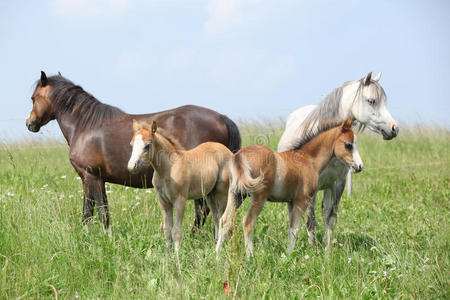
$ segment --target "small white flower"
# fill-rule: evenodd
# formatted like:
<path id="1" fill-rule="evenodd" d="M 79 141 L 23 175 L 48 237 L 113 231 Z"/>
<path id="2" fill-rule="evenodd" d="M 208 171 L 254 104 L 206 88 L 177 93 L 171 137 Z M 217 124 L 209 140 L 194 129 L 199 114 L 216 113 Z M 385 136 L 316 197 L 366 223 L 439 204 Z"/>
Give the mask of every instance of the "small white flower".
<path id="1" fill-rule="evenodd" d="M 7 196 L 13 197 L 14 195 L 14 193 L 9 192 L 8 191 Z"/>
<path id="2" fill-rule="evenodd" d="M 125 190 L 128 190 L 130 188 L 127 186 L 126 185 Z"/>
<path id="3" fill-rule="evenodd" d="M 66 179 L 66 175 L 64 175 L 59 178 L 63 179 Z"/>
<path id="4" fill-rule="evenodd" d="M 345 246 L 341 243 L 339 243 L 339 246 L 341 247 Z"/>
<path id="5" fill-rule="evenodd" d="M 387 272 L 385 271 L 383 271 L 383 276 L 387 277 L 385 276 L 387 276 Z"/>
<path id="6" fill-rule="evenodd" d="M 75 196 L 71 194 L 70 196 L 69 194 L 69 198 L 73 198 Z"/>
<path id="7" fill-rule="evenodd" d="M 378 272 L 374 270 L 373 271 L 369 271 L 370 274 L 376 274 Z"/>
<path id="8" fill-rule="evenodd" d="M 378 249 L 374 246 L 373 246 L 369 249 L 372 251 L 376 250 Z"/>
<path id="9" fill-rule="evenodd" d="M 349 257 L 347 262 L 350 263 L 351 263 L 352 259 L 353 258 Z"/>
<path id="10" fill-rule="evenodd" d="M 138 202 L 136 202 L 134 206 L 138 206 L 140 204 L 139 200 Z"/>
<path id="11" fill-rule="evenodd" d="M 361 258 L 361 262 L 365 262 L 365 259 L 363 258 Z"/>
<path id="12" fill-rule="evenodd" d="M 123 209 L 122 207 L 122 211 L 126 211 L 127 209 L 125 206 Z"/>
<path id="13" fill-rule="evenodd" d="M 75 177 L 76 180 L 81 180 L 81 178 L 79 177 Z"/>
<path id="14" fill-rule="evenodd" d="M 107 190 L 106 193 L 109 194 L 113 192 L 111 190 Z"/>
<path id="15" fill-rule="evenodd" d="M 332 244 L 334 244 L 338 241 L 337 240 L 336 238 L 332 240 Z"/>
<path id="16" fill-rule="evenodd" d="M 48 188 L 48 184 L 46 184 L 42 186 L 41 189 L 42 190 L 44 190 L 47 186 Z"/>
<path id="17" fill-rule="evenodd" d="M 137 194 L 136 199 L 136 200 L 140 200 L 141 199 Z"/>
<path id="18" fill-rule="evenodd" d="M 287 257 L 283 252 L 281 255 L 282 260 L 283 259 L 287 258 Z"/>
<path id="19" fill-rule="evenodd" d="M 144 191 L 147 193 L 153 193 L 151 192 L 153 191 L 149 190 Z"/>
<path id="20" fill-rule="evenodd" d="M 304 256 L 304 257 L 307 261 L 310 257 L 308 254 Z"/>
<path id="21" fill-rule="evenodd" d="M 390 267 L 390 271 L 395 271 L 396 269 L 396 267 L 392 267 L 391 269 Z"/>

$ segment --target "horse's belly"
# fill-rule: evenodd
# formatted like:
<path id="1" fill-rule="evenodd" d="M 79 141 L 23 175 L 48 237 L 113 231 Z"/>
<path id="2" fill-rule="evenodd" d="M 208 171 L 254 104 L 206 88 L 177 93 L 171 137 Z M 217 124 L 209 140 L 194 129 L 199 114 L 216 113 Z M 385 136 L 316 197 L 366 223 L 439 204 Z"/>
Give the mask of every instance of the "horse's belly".
<path id="1" fill-rule="evenodd" d="M 338 179 L 339 180 L 344 179 L 349 169 L 347 166 L 338 159 L 337 158 L 333 158 L 323 171 L 320 173 L 319 177 L 318 190 L 328 189 L 332 187 Z"/>

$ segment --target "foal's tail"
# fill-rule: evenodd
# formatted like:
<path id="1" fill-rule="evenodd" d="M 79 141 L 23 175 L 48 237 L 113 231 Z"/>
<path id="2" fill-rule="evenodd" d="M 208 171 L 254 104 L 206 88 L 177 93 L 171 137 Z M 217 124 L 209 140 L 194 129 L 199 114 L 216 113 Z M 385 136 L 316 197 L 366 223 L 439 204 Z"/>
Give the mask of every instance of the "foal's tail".
<path id="1" fill-rule="evenodd" d="M 251 174 L 252 170 L 245 157 L 242 153 L 239 153 L 234 156 L 230 162 L 231 177 L 231 181 L 230 190 L 233 193 L 236 207 L 239 207 L 247 195 L 256 191 L 262 187 L 264 179 L 264 175 L 261 170 L 259 177 L 253 178 Z"/>
<path id="2" fill-rule="evenodd" d="M 236 153 L 241 147 L 241 138 L 239 130 L 236 124 L 230 119 L 225 115 L 221 115 L 221 117 L 225 124 L 228 130 L 228 141 L 229 141 L 227 146 L 230 150 L 232 153 Z"/>

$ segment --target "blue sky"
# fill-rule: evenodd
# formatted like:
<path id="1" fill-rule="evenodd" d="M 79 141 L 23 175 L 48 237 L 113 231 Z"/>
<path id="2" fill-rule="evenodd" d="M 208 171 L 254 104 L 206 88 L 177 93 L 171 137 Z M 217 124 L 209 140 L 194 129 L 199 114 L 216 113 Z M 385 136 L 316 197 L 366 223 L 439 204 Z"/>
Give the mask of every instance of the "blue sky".
<path id="1" fill-rule="evenodd" d="M 52 75 L 59 71 L 102 101 L 117 106 L 129 113 L 153 112 L 188 104 L 195 104 L 209 107 L 236 119 L 284 117 L 300 106 L 317 103 L 332 90 L 346 81 L 361 78 L 369 71 L 383 72 L 381 82 L 388 96 L 388 108 L 397 121 L 405 123 L 427 123 L 436 122 L 448 127 L 450 107 L 450 1 L 343 1 L 321 0 L 316 1 L 248 0 L 110 0 L 71 0 L 19 1 L 0 1 L 0 55 L 1 65 L 0 80 L 2 88 L 0 119 L 0 138 L 19 138 L 36 136 L 26 131 L 25 122 L 31 108 L 30 99 L 33 81 L 38 80 L 40 69 Z M 43 128 L 41 135 L 61 136 L 56 122 Z"/>

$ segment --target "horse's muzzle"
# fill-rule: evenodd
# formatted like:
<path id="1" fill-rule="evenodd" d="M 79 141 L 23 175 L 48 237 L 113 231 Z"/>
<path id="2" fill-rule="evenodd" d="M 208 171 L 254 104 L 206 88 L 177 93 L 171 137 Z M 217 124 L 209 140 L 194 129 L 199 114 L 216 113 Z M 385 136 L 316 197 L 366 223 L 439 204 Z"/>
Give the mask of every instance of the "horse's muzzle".
<path id="1" fill-rule="evenodd" d="M 399 131 L 399 127 L 397 125 L 393 125 L 390 131 L 391 132 L 386 131 L 383 129 L 381 129 L 381 133 L 383 137 L 384 140 L 390 140 L 394 138 L 398 135 Z"/>
<path id="2" fill-rule="evenodd" d="M 38 132 L 40 130 L 40 126 L 35 123 L 37 122 L 27 120 L 26 123 L 26 127 L 27 127 L 29 131 L 34 132 Z"/>

